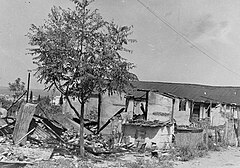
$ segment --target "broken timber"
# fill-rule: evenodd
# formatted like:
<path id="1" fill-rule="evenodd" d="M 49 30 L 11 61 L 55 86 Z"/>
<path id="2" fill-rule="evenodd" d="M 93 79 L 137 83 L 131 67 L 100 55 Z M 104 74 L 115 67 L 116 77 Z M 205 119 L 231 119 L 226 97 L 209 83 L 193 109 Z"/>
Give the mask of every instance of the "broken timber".
<path id="1" fill-rule="evenodd" d="M 22 139 L 28 132 L 29 126 L 34 114 L 36 109 L 36 105 L 28 103 L 26 104 L 22 104 L 20 109 L 17 115 L 16 122 L 13 134 L 13 139 L 14 143 L 20 142 L 18 141 L 21 140 L 21 144 L 24 145 L 25 145 L 27 138 L 28 137 L 26 137 Z"/>
<path id="2" fill-rule="evenodd" d="M 121 108 L 118 112 L 107 121 L 97 132 L 97 134 L 101 132 L 111 121 L 113 118 L 119 114 L 121 114 L 125 109 L 126 108 Z"/>

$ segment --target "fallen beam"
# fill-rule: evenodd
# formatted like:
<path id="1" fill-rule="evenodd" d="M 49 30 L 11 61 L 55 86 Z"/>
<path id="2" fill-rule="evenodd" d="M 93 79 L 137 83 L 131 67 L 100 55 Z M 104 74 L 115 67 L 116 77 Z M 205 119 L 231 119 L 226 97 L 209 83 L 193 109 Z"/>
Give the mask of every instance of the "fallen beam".
<path id="1" fill-rule="evenodd" d="M 126 109 L 124 108 L 121 109 L 113 116 L 97 131 L 97 134 L 101 132 L 111 121 L 113 118 L 119 114 L 120 114 Z"/>

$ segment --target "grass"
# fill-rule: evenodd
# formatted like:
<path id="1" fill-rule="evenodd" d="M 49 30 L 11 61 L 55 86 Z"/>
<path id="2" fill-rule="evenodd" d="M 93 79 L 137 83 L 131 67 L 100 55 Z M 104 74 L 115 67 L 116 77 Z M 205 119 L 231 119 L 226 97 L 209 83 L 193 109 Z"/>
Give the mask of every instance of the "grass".
<path id="1" fill-rule="evenodd" d="M 174 155 L 182 161 L 188 161 L 193 159 L 197 157 L 202 157 L 206 155 L 207 153 L 207 146 L 203 143 L 199 143 L 196 147 L 184 146 L 180 147 L 175 150 L 176 154 Z"/>

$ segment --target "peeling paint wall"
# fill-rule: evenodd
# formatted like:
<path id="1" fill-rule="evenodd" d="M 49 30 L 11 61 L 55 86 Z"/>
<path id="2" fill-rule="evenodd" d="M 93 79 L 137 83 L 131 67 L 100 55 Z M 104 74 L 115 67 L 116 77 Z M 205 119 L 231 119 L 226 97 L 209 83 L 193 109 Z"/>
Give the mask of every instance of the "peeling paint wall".
<path id="1" fill-rule="evenodd" d="M 172 99 L 162 95 L 151 92 L 149 92 L 148 108 L 147 119 L 148 121 L 152 121 L 156 120 L 163 121 L 161 122 L 167 121 L 171 119 L 172 109 Z M 145 110 L 145 106 L 146 102 L 144 101 L 136 101 L 130 98 L 127 110 L 130 113 L 137 115 L 142 115 L 143 113 L 141 109 L 140 110 L 141 103 L 143 106 Z"/>
<path id="2" fill-rule="evenodd" d="M 184 147 L 189 146 L 187 147 L 195 148 L 199 143 L 203 143 L 203 132 L 179 132 L 175 134 L 175 143 L 177 147 Z"/>
<path id="3" fill-rule="evenodd" d="M 171 119 L 172 109 L 172 99 L 162 95 L 151 92 L 149 92 L 148 110 L 147 120 L 152 121 L 156 120 L 163 121 L 167 121 Z"/>
<path id="4" fill-rule="evenodd" d="M 191 102 L 186 100 L 186 109 L 185 111 L 181 111 L 179 108 L 180 99 L 177 99 L 176 97 L 174 105 L 174 110 L 173 117 L 176 121 L 177 125 L 190 125 L 189 119 L 190 119 L 191 106 Z"/>
<path id="5" fill-rule="evenodd" d="M 211 109 L 211 125 L 213 126 L 217 126 L 224 125 L 226 121 L 226 115 L 224 111 L 223 112 L 222 107 L 220 104 L 215 107 Z"/>
<path id="6" fill-rule="evenodd" d="M 133 143 L 139 147 L 140 147 L 141 144 L 146 143 L 146 147 L 149 148 L 151 148 L 153 143 L 157 146 L 158 149 L 165 149 L 170 147 L 172 143 L 172 135 L 174 132 L 174 125 L 169 126 L 165 126 L 161 127 L 160 126 L 156 127 L 143 127 L 132 125 L 125 125 L 123 126 L 123 130 L 124 136 L 123 141 L 125 141 L 125 143 Z"/>

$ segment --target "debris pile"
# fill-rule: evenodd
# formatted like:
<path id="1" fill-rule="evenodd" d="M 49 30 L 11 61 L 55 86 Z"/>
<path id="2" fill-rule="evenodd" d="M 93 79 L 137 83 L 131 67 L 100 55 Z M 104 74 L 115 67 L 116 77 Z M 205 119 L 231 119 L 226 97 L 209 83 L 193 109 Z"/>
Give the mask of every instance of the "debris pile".
<path id="1" fill-rule="evenodd" d="M 36 148 L 22 147 L 10 145 L 1 145 L 0 148 L 0 160 L 1 162 L 12 163 L 24 162 L 25 163 L 32 163 L 36 161 L 45 160 L 49 160 L 50 156 L 52 155 L 53 149 L 49 148 L 49 149 Z"/>
<path id="2" fill-rule="evenodd" d="M 34 113 L 38 105 L 28 103 L 22 105 L 15 118 L 7 117 L 3 119 L 2 126 L 0 123 L 0 163 L 18 163 L 31 164 L 39 161 L 60 158 L 75 158 L 80 148 L 79 143 L 80 137 L 79 132 L 80 124 L 64 115 L 59 115 L 50 117 L 44 113 Z M 105 157 L 105 155 L 117 157 L 124 152 L 136 152 L 141 153 L 145 152 L 145 143 L 140 148 L 138 145 L 131 143 L 125 144 L 118 140 L 113 135 L 108 137 L 103 136 L 98 132 L 96 130 L 96 123 L 88 122 L 84 129 L 84 147 L 87 154 L 96 157 Z M 169 122 L 160 123 L 159 121 L 148 121 L 138 120 L 136 121 L 129 121 L 129 124 L 135 124 L 143 126 L 147 124 L 153 126 L 161 124 L 169 124 Z M 104 129 L 110 122 L 109 120 L 100 130 Z M 123 110 L 122 108 L 117 114 L 121 113 Z"/>

